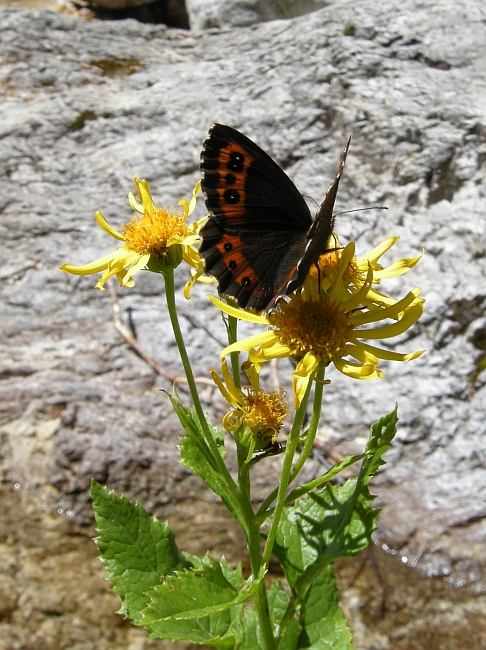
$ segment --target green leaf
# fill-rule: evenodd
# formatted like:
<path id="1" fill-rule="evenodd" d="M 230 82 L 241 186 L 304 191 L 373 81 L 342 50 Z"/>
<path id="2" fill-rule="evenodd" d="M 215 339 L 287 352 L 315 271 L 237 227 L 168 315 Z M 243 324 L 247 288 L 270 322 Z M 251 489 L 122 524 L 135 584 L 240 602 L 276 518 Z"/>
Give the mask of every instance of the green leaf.
<path id="1" fill-rule="evenodd" d="M 367 454 L 361 454 L 344 458 L 344 459 L 335 465 L 323 475 L 292 490 L 288 495 L 286 499 L 286 503 L 290 503 L 294 501 L 298 498 L 308 493 L 312 490 L 319 487 L 344 470 L 363 459 Z"/>
<path id="2" fill-rule="evenodd" d="M 243 618 L 243 625 L 244 635 L 240 646 L 238 646 L 238 650 L 254 650 L 263 647 L 263 643 L 261 637 L 257 611 L 255 607 L 244 609 Z"/>
<path id="3" fill-rule="evenodd" d="M 369 439 L 366 447 L 367 457 L 363 462 L 362 471 L 370 477 L 374 474 L 379 467 L 386 463 L 381 459 L 383 454 L 389 446 L 395 435 L 396 431 L 396 425 L 398 421 L 397 413 L 398 405 L 392 412 L 382 418 L 376 423 L 371 426 Z M 373 455 L 369 455 L 370 451 L 374 451 Z"/>
<path id="4" fill-rule="evenodd" d="M 286 508 L 282 515 L 273 552 L 279 560 L 290 586 L 302 597 L 315 578 L 333 558 L 340 556 L 354 556 L 363 550 L 370 542 L 378 511 L 371 508 L 374 497 L 369 494 L 368 486 L 374 472 L 384 462 L 380 460 L 395 432 L 396 414 L 396 410 L 372 426 L 365 457 L 358 478 L 350 480 L 342 487 L 337 487 L 327 484 L 323 489 L 310 492 L 307 497 L 298 499 L 293 507 Z"/>
<path id="5" fill-rule="evenodd" d="M 244 524 L 237 499 L 227 484 L 204 438 L 204 434 L 197 415 L 193 409 L 186 408 L 176 397 L 169 396 L 175 411 L 178 416 L 186 435 L 181 438 L 179 448 L 181 455 L 181 464 L 193 470 L 208 486 L 212 491 L 220 497 L 237 522 L 244 527 Z M 223 436 L 208 418 L 207 423 L 222 457 L 224 457 L 224 451 Z"/>
<path id="6" fill-rule="evenodd" d="M 273 581 L 268 594 L 268 600 L 271 623 L 276 635 L 278 635 L 281 620 L 285 613 L 290 599 L 280 581 Z M 244 633 L 244 638 L 241 645 L 237 650 L 253 650 L 264 647 L 256 607 L 245 608 L 243 617 Z M 278 638 L 279 650 L 295 650 L 297 646 L 297 640 L 301 631 L 301 627 L 294 617 L 288 624 L 282 636 Z"/>
<path id="7" fill-rule="evenodd" d="M 294 650 L 296 647 L 297 640 L 301 631 L 301 626 L 293 615 L 282 630 L 280 628 L 281 623 L 289 604 L 289 597 L 280 581 L 274 581 L 268 593 L 269 608 L 272 622 L 275 630 L 279 632 L 278 644 L 279 650 Z"/>
<path id="8" fill-rule="evenodd" d="M 153 586 L 161 583 L 161 578 L 190 565 L 178 551 L 173 533 L 167 523 L 161 523 L 154 517 L 149 516 L 140 504 L 133 504 L 124 497 L 118 498 L 113 492 L 93 481 L 91 487 L 91 493 L 99 537 L 95 540 L 115 591 L 120 596 L 122 603 L 121 613 L 127 615 L 140 625 L 140 611 L 146 607 L 149 602 L 146 592 Z"/>
<path id="9" fill-rule="evenodd" d="M 242 616 L 244 603 L 254 597 L 259 585 L 258 581 L 244 581 L 241 576 L 241 566 L 234 570 L 224 560 L 220 563 L 207 555 L 198 568 L 181 571 L 165 578 L 162 584 L 155 586 L 148 594 L 151 602 L 142 613 L 142 624 L 149 629 L 153 638 L 186 639 L 197 644 L 210 644 L 219 648 L 232 648 L 241 642 L 243 638 Z"/>
<path id="10" fill-rule="evenodd" d="M 353 650 L 352 636 L 344 618 L 338 602 L 338 592 L 334 576 L 333 565 L 329 564 L 315 579 L 308 590 L 302 604 L 300 615 L 300 622 L 303 629 L 299 637 L 297 645 L 297 649 L 328 650 Z"/>

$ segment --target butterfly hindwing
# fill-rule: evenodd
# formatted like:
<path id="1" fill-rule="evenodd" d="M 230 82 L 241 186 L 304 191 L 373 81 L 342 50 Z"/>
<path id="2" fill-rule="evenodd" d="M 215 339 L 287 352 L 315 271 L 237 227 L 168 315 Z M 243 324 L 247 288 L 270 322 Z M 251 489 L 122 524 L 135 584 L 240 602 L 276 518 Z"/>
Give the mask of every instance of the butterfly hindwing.
<path id="1" fill-rule="evenodd" d="M 219 292 L 235 299 L 241 307 L 258 311 L 264 310 L 275 294 L 276 287 L 280 286 L 295 263 L 295 257 L 292 253 L 292 247 L 287 232 L 281 233 L 276 232 L 256 233 L 249 231 L 243 233 L 222 228 L 215 219 L 209 219 L 201 231 L 201 237 L 206 248 L 201 254 L 205 262 L 206 271 L 218 280 Z"/>

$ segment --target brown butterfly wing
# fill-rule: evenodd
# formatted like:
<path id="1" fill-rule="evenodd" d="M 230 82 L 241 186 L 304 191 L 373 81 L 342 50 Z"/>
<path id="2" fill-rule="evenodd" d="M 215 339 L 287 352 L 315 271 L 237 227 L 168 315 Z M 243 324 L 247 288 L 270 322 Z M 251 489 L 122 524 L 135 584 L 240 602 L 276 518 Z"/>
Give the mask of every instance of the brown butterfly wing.
<path id="1" fill-rule="evenodd" d="M 277 291 L 267 307 L 267 313 L 274 309 L 280 299 L 301 287 L 313 264 L 317 263 L 318 257 L 329 250 L 329 242 L 334 226 L 335 219 L 333 213 L 334 206 L 339 185 L 351 140 L 350 136 L 345 147 L 333 182 L 328 189 L 325 197 L 307 234 L 305 250 L 294 268 Z"/>
<path id="2" fill-rule="evenodd" d="M 210 130 L 201 155 L 202 183 L 206 204 L 211 216 L 201 230 L 200 254 L 204 261 L 206 272 L 216 278 L 221 293 L 235 299 L 240 306 L 258 311 L 265 309 L 279 288 L 297 264 L 305 249 L 307 235 L 312 219 L 307 205 L 293 183 L 278 165 L 259 147 L 243 134 L 225 125 L 215 124 Z"/>

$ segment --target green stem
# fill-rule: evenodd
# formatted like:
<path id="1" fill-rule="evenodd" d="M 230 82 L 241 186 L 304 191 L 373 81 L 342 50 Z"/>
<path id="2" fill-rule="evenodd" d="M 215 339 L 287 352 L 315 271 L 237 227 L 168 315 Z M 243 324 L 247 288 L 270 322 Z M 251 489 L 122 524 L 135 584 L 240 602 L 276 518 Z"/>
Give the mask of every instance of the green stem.
<path id="1" fill-rule="evenodd" d="M 212 456 L 217 464 L 220 471 L 233 495 L 237 497 L 237 492 L 236 485 L 227 468 L 222 458 L 208 424 L 202 408 L 198 393 L 196 384 L 187 352 L 185 346 L 177 314 L 175 296 L 174 273 L 173 269 L 169 269 L 163 273 L 165 284 L 167 306 L 176 342 L 188 384 L 193 404 L 203 432 L 205 441 L 210 449 Z"/>
<path id="2" fill-rule="evenodd" d="M 239 361 L 239 352 L 232 352 L 230 355 L 232 375 L 234 384 L 235 384 L 236 388 L 241 388 L 241 381 Z M 227 317 L 227 326 L 228 344 L 231 345 L 237 341 L 237 333 L 238 319 L 233 316 L 229 315 Z"/>
<path id="3" fill-rule="evenodd" d="M 285 456 L 277 496 L 277 500 L 272 522 L 266 542 L 262 558 L 262 565 L 268 566 L 274 543 L 281 515 L 285 504 L 287 489 L 290 483 L 291 472 L 294 455 L 296 451 L 299 440 L 299 436 L 304 419 L 307 405 L 311 388 L 313 382 L 309 381 L 305 395 L 296 413 L 293 425 L 287 441 Z"/>
<path id="4" fill-rule="evenodd" d="M 265 650 L 275 650 L 277 647 L 276 641 L 273 633 L 266 587 L 263 579 L 259 588 L 257 600 L 255 602 L 259 618 L 261 635 Z"/>
<path id="5" fill-rule="evenodd" d="M 312 416 L 308 432 L 304 446 L 299 457 L 290 474 L 289 484 L 294 480 L 299 473 L 308 457 L 312 449 L 316 435 L 321 412 L 323 389 L 323 384 L 321 383 L 324 379 L 325 371 L 325 367 L 319 367 L 316 373 L 315 392 L 314 395 Z M 268 509 L 277 496 L 278 492 L 276 489 L 266 498 L 260 507 L 256 515 L 257 521 L 261 524 L 269 515 Z"/>
<path id="6" fill-rule="evenodd" d="M 289 483 L 291 483 L 298 475 L 312 450 L 316 435 L 320 418 L 321 412 L 323 392 L 323 382 L 325 374 L 325 366 L 320 366 L 316 372 L 315 379 L 315 386 L 313 404 L 312 414 L 308 432 L 303 448 L 297 461 L 292 469 Z"/>
<path id="7" fill-rule="evenodd" d="M 255 517 L 251 503 L 251 494 L 250 471 L 249 464 L 245 462 L 247 454 L 247 449 L 243 447 L 237 447 L 238 469 L 238 487 L 242 512 L 246 522 L 247 534 L 247 543 L 250 559 L 252 574 L 255 580 L 260 577 L 261 559 L 259 525 L 256 524 Z M 276 642 L 273 633 L 270 616 L 267 592 L 264 580 L 261 581 L 255 601 L 255 604 L 258 614 L 262 639 L 265 650 L 276 650 Z"/>

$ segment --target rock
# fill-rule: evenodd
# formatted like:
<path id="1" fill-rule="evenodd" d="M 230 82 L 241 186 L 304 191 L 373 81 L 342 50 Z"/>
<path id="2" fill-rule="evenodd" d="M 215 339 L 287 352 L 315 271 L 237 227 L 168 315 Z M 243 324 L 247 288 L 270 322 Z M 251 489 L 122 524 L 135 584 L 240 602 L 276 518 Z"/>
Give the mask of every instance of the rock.
<path id="1" fill-rule="evenodd" d="M 292 18 L 320 9 L 327 3 L 323 0 L 186 0 L 186 5 L 190 18 L 191 29 L 200 30 L 215 28 L 243 27 L 277 19 Z"/>
<path id="2" fill-rule="evenodd" d="M 92 213 L 100 209 L 116 228 L 132 216 L 125 197 L 132 188 L 131 173 L 149 180 L 155 200 L 166 206 L 189 196 L 199 177 L 199 153 L 210 124 L 216 120 L 237 127 L 268 151 L 287 171 L 303 194 L 322 201 L 348 134 L 353 138 L 336 205 L 337 212 L 385 203 L 389 212 L 369 211 L 337 216 L 340 241 L 355 240 L 360 255 L 387 237 L 399 234 L 402 239 L 385 261 L 426 251 L 418 268 L 391 283 L 398 297 L 419 284 L 427 301 L 424 318 L 395 346 L 398 351 L 428 350 L 418 361 L 386 366 L 387 380 L 359 383 L 330 372 L 331 385 L 325 391 L 324 418 L 309 476 L 322 472 L 323 449 L 336 455 L 361 452 L 366 427 L 399 403 L 399 430 L 386 467 L 373 484 L 383 511 L 379 520 L 382 542 L 410 563 L 458 584 L 484 585 L 484 544 L 486 537 L 484 438 L 485 177 L 485 77 L 486 9 L 481 0 L 466 0 L 459 7 L 444 0 L 426 6 L 418 0 L 390 1 L 385 9 L 369 0 L 342 0 L 300 18 L 209 32 L 179 31 L 133 21 L 86 21 L 46 11 L 28 13 L 1 7 L 0 80 L 5 99 L 0 105 L 0 260 L 1 288 L 0 457 L 7 504 L 14 493 L 28 532 L 12 538 L 22 545 L 40 543 L 47 558 L 49 537 L 36 540 L 34 529 L 81 535 L 92 533 L 88 489 L 92 476 L 142 502 L 152 514 L 177 520 L 184 547 L 188 517 L 176 517 L 190 503 L 195 512 L 209 513 L 215 499 L 177 463 L 176 443 L 180 428 L 161 389 L 171 390 L 171 380 L 159 375 L 126 347 L 114 329 L 110 294 L 94 291 L 95 278 L 68 276 L 57 271 L 60 263 L 83 264 L 111 251 L 117 244 L 96 226 Z M 116 290 L 125 321 L 130 313 L 142 348 L 157 361 L 168 378 L 182 375 L 166 312 L 162 285 L 154 274 L 139 273 L 134 290 Z M 197 376 L 207 382 L 209 367 L 217 363 L 224 326 L 200 288 L 189 303 L 181 298 L 182 322 Z M 274 473 L 267 465 L 255 473 L 256 497 L 262 496 Z M 39 648 L 39 619 L 34 618 L 20 641 Z M 221 415 L 225 406 L 203 382 L 205 407 Z M 10 575 L 29 575 L 30 565 L 14 553 Z M 283 361 L 276 370 L 287 388 L 290 367 Z M 379 639 L 382 648 L 394 647 L 393 634 Z M 177 278 L 180 289 L 188 277 L 182 267 Z M 231 530 L 226 519 L 219 530 Z M 244 325 L 242 335 L 256 330 Z"/>
<path id="3" fill-rule="evenodd" d="M 186 4 L 192 29 L 199 30 L 211 28 L 234 27 L 248 26 L 262 22 L 277 19 L 282 17 L 277 0 L 212 0 L 208 2 L 204 0 L 186 0 Z"/>
<path id="4" fill-rule="evenodd" d="M 59 0 L 58 7 L 61 12 L 65 14 L 75 15 L 89 20 L 96 18 L 107 20 L 120 20 L 132 18 L 140 22 L 152 24 L 163 24 L 175 28 L 190 29 L 189 18 L 186 9 L 184 0 Z"/>

